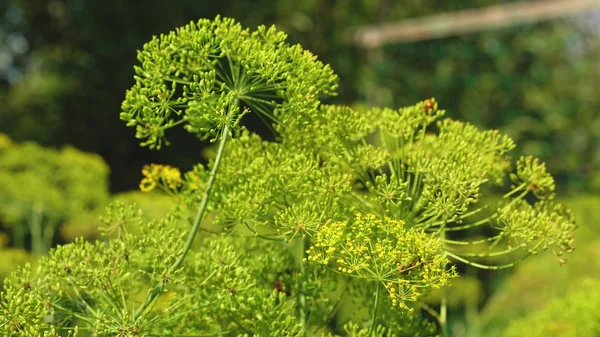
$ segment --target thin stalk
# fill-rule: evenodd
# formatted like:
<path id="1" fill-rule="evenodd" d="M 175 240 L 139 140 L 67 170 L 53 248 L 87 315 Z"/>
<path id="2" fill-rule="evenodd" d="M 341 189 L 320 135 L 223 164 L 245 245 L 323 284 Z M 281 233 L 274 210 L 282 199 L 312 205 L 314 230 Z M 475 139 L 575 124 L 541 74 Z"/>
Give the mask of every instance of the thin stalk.
<path id="1" fill-rule="evenodd" d="M 509 192 L 504 195 L 503 194 L 503 198 L 508 198 L 517 192 L 521 191 L 527 185 L 526 183 L 522 183 L 522 184 L 516 187 Z M 526 192 L 528 192 L 527 189 Z"/>
<path id="2" fill-rule="evenodd" d="M 447 315 L 447 286 L 442 286 L 441 293 L 440 308 L 439 321 L 442 332 L 442 337 L 450 337 L 448 328 Z M 445 240 L 445 231 L 442 231 L 440 235 L 442 242 Z M 445 270 L 445 263 L 443 267 Z"/>
<path id="3" fill-rule="evenodd" d="M 501 233 L 495 236 L 483 239 L 470 241 L 461 241 L 446 239 L 443 240 L 444 244 L 458 245 L 462 246 L 469 245 L 476 245 L 485 244 L 490 242 L 495 241 L 504 237 L 505 233 Z"/>
<path id="4" fill-rule="evenodd" d="M 374 330 L 375 330 L 377 318 L 377 313 L 379 304 L 380 290 L 380 283 L 378 280 L 376 287 L 376 289 L 374 301 L 372 314 L 371 319 L 371 323 L 368 334 L 370 337 Z"/>
<path id="5" fill-rule="evenodd" d="M 326 322 L 329 322 L 333 319 L 336 312 L 342 302 L 342 300 L 344 297 L 345 292 L 347 291 L 348 285 L 345 285 L 340 294 L 339 298 L 336 302 L 336 303 L 326 317 L 327 317 Z M 318 329 L 326 328 L 323 326 Z"/>
<path id="6" fill-rule="evenodd" d="M 469 257 L 477 257 L 481 258 L 488 257 L 496 257 L 513 253 L 521 249 L 517 245 L 517 247 L 513 247 L 500 251 L 495 251 L 493 252 L 489 251 L 485 253 L 476 253 L 464 252 L 460 253 L 462 257 L 468 258 Z"/>
<path id="7" fill-rule="evenodd" d="M 487 251 L 489 252 L 493 250 L 500 242 L 503 236 L 505 235 L 503 231 L 501 234 L 502 236 L 499 235 L 496 240 L 493 241 L 492 244 L 489 245 Z"/>
<path id="8" fill-rule="evenodd" d="M 405 175 L 404 162 L 406 162 L 406 160 L 404 150 L 404 137 L 400 137 L 400 142 L 398 142 L 398 138 L 396 138 L 396 148 L 400 148 L 401 149 L 400 158 L 402 159 L 398 159 L 397 166 L 399 170 L 400 176 L 403 182 L 404 180 L 405 182 Z"/>
<path id="9" fill-rule="evenodd" d="M 462 220 L 467 218 L 480 212 L 484 210 L 485 210 L 493 205 L 494 205 L 494 203 L 490 203 L 483 206 L 481 207 L 470 211 L 459 216 L 458 219 Z M 439 225 L 439 223 L 435 223 L 431 226 Z"/>
<path id="10" fill-rule="evenodd" d="M 301 250 L 299 269 L 300 275 L 300 289 L 298 295 L 298 303 L 299 315 L 301 326 L 301 337 L 307 337 L 307 330 L 308 318 L 306 304 L 305 292 L 306 270 L 305 260 L 306 254 L 306 248 L 307 240 L 303 234 L 301 240 L 300 246 Z"/>
<path id="11" fill-rule="evenodd" d="M 30 230 L 32 239 L 32 250 L 33 254 L 38 256 L 43 254 L 45 252 L 44 245 L 42 222 L 41 212 L 38 212 L 34 206 L 34 210 L 32 210 L 30 226 Z"/>
<path id="12" fill-rule="evenodd" d="M 435 310 L 425 303 L 420 303 L 419 306 L 428 313 L 440 323 L 441 318 L 440 317 L 439 313 L 435 311 Z"/>
<path id="13" fill-rule="evenodd" d="M 222 131 L 214 164 L 209 177 L 205 191 L 201 201 L 200 207 L 196 216 L 191 230 L 184 247 L 182 253 L 169 269 L 168 273 L 172 273 L 180 267 L 190 250 L 197 233 L 200 227 L 200 224 L 206 210 L 210 196 L 223 155 L 226 142 L 230 132 L 228 124 L 225 124 Z M 164 288 L 164 283 L 161 282 L 150 292 L 145 301 L 135 312 L 133 318 L 134 321 L 151 305 L 162 292 Z M 237 106 L 237 99 L 234 104 Z"/>
<path id="14" fill-rule="evenodd" d="M 448 337 L 450 336 L 448 327 L 447 316 L 447 287 L 443 286 L 441 290 L 442 291 L 440 305 L 440 310 L 439 321 L 441 326 L 442 334 L 443 337 Z"/>
<path id="15" fill-rule="evenodd" d="M 43 235 L 44 245 L 45 250 L 44 253 L 46 253 L 52 246 L 55 231 L 61 219 L 57 216 L 50 216 L 50 217 L 47 222 L 43 231 Z"/>
<path id="16" fill-rule="evenodd" d="M 486 265 L 471 261 L 453 253 L 446 251 L 446 254 L 454 259 L 464 263 L 468 265 L 482 269 L 491 270 L 500 270 L 509 268 L 513 267 L 526 258 L 532 254 L 528 253 L 518 260 L 511 263 L 506 264 L 502 265 Z"/>
<path id="17" fill-rule="evenodd" d="M 471 296 L 466 299 L 465 308 L 465 315 L 467 323 L 468 331 L 467 336 L 481 336 L 480 317 L 478 306 L 478 299 Z M 476 269 L 469 266 L 466 271 L 467 276 L 475 278 L 476 276 Z"/>
<path id="18" fill-rule="evenodd" d="M 421 171 L 422 170 L 418 169 L 415 175 L 414 182 L 411 189 L 411 195 L 415 197 L 417 190 L 417 186 L 420 186 L 421 182 L 419 181 L 422 179 L 421 175 Z M 424 139 L 427 125 L 425 124 L 424 124 L 421 130 L 421 131 L 419 139 L 421 141 Z"/>
<path id="19" fill-rule="evenodd" d="M 471 229 L 485 224 L 489 222 L 491 222 L 492 216 L 487 217 L 476 222 L 460 226 L 452 227 L 448 227 L 444 230 L 449 231 L 458 231 Z"/>
<path id="20" fill-rule="evenodd" d="M 447 228 L 446 231 L 457 231 L 471 229 L 484 224 L 491 221 L 495 214 L 489 216 L 476 222 L 460 226 L 450 227 Z M 498 203 L 491 203 L 487 205 L 464 214 L 458 218 L 460 219 L 464 219 L 479 212 L 488 208 L 493 205 L 498 205 L 501 203 L 497 202 Z M 524 198 L 529 192 L 528 190 L 524 190 L 523 192 L 512 200 L 506 205 L 503 207 L 510 207 L 514 203 Z M 522 184 L 503 196 L 503 198 L 507 198 L 511 196 L 520 190 L 526 185 Z M 438 225 L 437 223 L 433 225 Z"/>
<path id="21" fill-rule="evenodd" d="M 25 247 L 25 232 L 23 226 L 20 224 L 15 224 L 12 228 L 13 240 L 15 248 L 19 248 L 24 249 Z"/>
<path id="22" fill-rule="evenodd" d="M 249 335 L 253 334 L 248 330 L 233 316 L 228 312 L 230 311 L 225 310 L 225 312 L 227 315 L 231 320 L 236 325 L 243 331 L 248 335 Z"/>

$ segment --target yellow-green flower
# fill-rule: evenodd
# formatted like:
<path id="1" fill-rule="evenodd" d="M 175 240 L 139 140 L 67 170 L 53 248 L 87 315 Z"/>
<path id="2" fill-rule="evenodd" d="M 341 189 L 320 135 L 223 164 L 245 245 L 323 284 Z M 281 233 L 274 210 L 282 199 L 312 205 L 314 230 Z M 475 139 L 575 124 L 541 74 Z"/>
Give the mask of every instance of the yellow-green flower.
<path id="1" fill-rule="evenodd" d="M 144 177 L 141 181 L 139 186 L 141 191 L 148 192 L 152 190 L 157 186 L 162 186 L 168 190 L 175 191 L 184 183 L 179 169 L 167 165 L 153 164 L 143 166 L 142 173 Z"/>

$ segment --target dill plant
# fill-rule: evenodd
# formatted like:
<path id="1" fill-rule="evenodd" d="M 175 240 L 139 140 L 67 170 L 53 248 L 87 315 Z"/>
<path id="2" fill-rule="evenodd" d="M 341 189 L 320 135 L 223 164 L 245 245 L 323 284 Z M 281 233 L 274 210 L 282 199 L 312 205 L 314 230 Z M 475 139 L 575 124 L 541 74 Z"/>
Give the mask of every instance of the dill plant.
<path id="1" fill-rule="evenodd" d="M 142 191 L 157 189 L 174 198 L 176 206 L 164 218 L 147 221 L 137 206 L 114 202 L 102 217 L 105 239 L 91 242 L 81 239 L 54 249 L 34 268 L 28 265 L 5 280 L 0 309 L 4 336 L 415 336 L 448 335 L 446 292 L 456 276 L 456 262 L 487 269 L 509 268 L 529 255 L 551 249 L 563 264 L 563 253 L 573 251 L 574 219 L 568 210 L 554 201 L 554 181 L 541 162 L 528 156 L 516 160 L 515 168 L 508 154 L 514 147 L 512 140 L 496 131 L 481 131 L 469 124 L 446 119 L 433 98 L 402 109 L 374 108 L 360 113 L 348 107 L 320 104 L 321 97 L 335 94 L 337 78 L 333 71 L 300 46 L 287 44 L 285 34 L 263 26 L 252 32 L 228 18 L 195 21 L 166 35 L 155 37 L 139 51 L 133 87 L 126 93 L 120 118 L 135 129 L 142 146 L 159 149 L 169 142 L 164 138 L 168 129 L 180 125 L 200 139 L 216 142 L 216 150 L 208 162 L 184 173 L 168 165 L 150 164 L 143 169 Z M 249 113 L 258 115 L 278 136 L 269 142 L 239 123 Z M 430 307 L 422 299 L 431 289 L 443 289 L 439 308 Z M 504 191 L 498 201 L 484 201 L 481 197 L 491 189 Z M 338 312 L 348 305 L 354 308 L 343 321 Z"/>

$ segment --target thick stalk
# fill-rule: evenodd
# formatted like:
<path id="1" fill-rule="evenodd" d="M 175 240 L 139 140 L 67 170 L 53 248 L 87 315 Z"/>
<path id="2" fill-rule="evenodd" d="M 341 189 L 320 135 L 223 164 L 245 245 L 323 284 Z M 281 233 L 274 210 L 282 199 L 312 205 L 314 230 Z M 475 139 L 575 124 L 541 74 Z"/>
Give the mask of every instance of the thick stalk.
<path id="1" fill-rule="evenodd" d="M 225 145 L 230 132 L 228 124 L 225 124 L 222 130 L 215 161 L 209 177 L 205 191 L 201 201 L 200 207 L 193 223 L 193 225 L 184 247 L 182 253 L 179 257 L 168 270 L 168 273 L 172 273 L 179 268 L 190 250 L 197 233 L 200 227 L 200 224 L 207 207 L 211 191 L 215 181 L 216 177 L 224 151 Z M 164 287 L 164 283 L 160 282 L 147 297 L 144 303 L 136 311 L 133 316 L 134 321 L 151 305 L 162 292 Z"/>

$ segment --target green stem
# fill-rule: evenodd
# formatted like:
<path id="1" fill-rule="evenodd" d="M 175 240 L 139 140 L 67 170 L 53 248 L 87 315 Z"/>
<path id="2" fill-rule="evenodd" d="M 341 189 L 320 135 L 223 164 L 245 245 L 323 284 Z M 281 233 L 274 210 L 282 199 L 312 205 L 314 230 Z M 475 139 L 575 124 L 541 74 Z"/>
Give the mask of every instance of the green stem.
<path id="1" fill-rule="evenodd" d="M 447 317 L 447 286 L 443 285 L 441 290 L 440 311 L 439 317 L 439 321 L 442 332 L 442 337 L 450 337 L 448 326 Z M 441 231 L 441 236 L 442 243 L 445 239 L 445 231 Z M 444 262 L 444 270 L 446 264 Z"/>
<path id="2" fill-rule="evenodd" d="M 43 231 L 44 249 L 45 249 L 44 253 L 46 253 L 52 246 L 55 231 L 61 219 L 57 216 L 50 216 Z"/>
<path id="3" fill-rule="evenodd" d="M 306 337 L 307 333 L 307 323 L 308 318 L 306 308 L 305 288 L 306 274 L 306 264 L 305 260 L 306 256 L 306 248 L 307 241 L 304 235 L 302 234 L 300 248 L 301 246 L 300 265 L 299 271 L 300 273 L 300 287 L 298 295 L 298 302 L 299 314 L 301 325 L 301 336 Z"/>
<path id="4" fill-rule="evenodd" d="M 377 283 L 374 301 L 372 315 L 371 320 L 371 324 L 369 329 L 368 336 L 372 336 L 371 335 L 375 329 L 376 325 L 377 317 L 377 313 L 379 304 L 380 288 L 380 282 L 378 281 Z"/>
<path id="5" fill-rule="evenodd" d="M 419 303 L 420 308 L 421 308 L 431 315 L 434 318 L 441 324 L 440 322 L 441 322 L 440 314 L 437 312 L 427 304 L 425 303 Z"/>
<path id="6" fill-rule="evenodd" d="M 448 327 L 447 318 L 447 286 L 443 286 L 442 289 L 441 299 L 440 306 L 440 310 L 439 321 L 441 326 L 442 334 L 443 337 L 448 337 L 450 336 Z"/>
<path id="7" fill-rule="evenodd" d="M 22 224 L 16 223 L 12 228 L 13 239 L 13 243 L 14 247 L 18 248 L 25 249 L 25 232 Z"/>
<path id="8" fill-rule="evenodd" d="M 492 216 L 489 216 L 476 222 L 460 226 L 452 227 L 448 227 L 444 230 L 446 231 L 458 231 L 470 229 L 480 226 L 489 222 L 491 222 Z"/>
<path id="9" fill-rule="evenodd" d="M 468 331 L 467 336 L 481 336 L 481 330 L 480 325 L 478 303 L 478 299 L 473 296 L 466 297 L 465 310 L 465 315 L 467 323 Z M 475 278 L 477 277 L 476 273 L 476 269 L 472 267 L 467 267 L 466 273 L 468 277 Z"/>
<path id="10" fill-rule="evenodd" d="M 513 247 L 500 251 L 496 251 L 492 252 L 488 251 L 487 253 L 472 253 L 466 252 L 460 253 L 462 257 L 468 258 L 471 257 L 476 257 L 480 258 L 489 257 L 496 257 L 513 253 L 521 249 L 520 247 Z"/>
<path id="11" fill-rule="evenodd" d="M 491 270 L 500 270 L 509 268 L 513 267 L 526 258 L 532 254 L 528 253 L 522 257 L 517 261 L 502 265 L 486 265 L 471 261 L 453 253 L 446 251 L 445 253 L 454 259 L 464 263 L 468 265 L 482 269 Z"/>
<path id="12" fill-rule="evenodd" d="M 194 240 L 199 229 L 201 221 L 206 210 L 210 196 L 223 155 L 226 142 L 230 132 L 228 124 L 225 124 L 222 131 L 214 164 L 210 174 L 204 194 L 202 198 L 199 210 L 195 218 L 190 234 L 189 234 L 182 253 L 169 269 L 168 273 L 172 273 L 180 267 L 191 248 Z M 134 321 L 151 305 L 162 292 L 165 283 L 161 282 L 150 292 L 145 301 L 135 312 L 133 318 Z M 237 100 L 235 104 L 237 107 Z"/>
<path id="13" fill-rule="evenodd" d="M 491 221 L 495 214 L 492 214 L 487 217 L 480 220 L 476 222 L 460 226 L 450 227 L 446 228 L 446 231 L 457 231 L 471 229 L 484 224 Z M 459 217 L 461 220 L 466 218 L 488 208 L 493 205 L 498 205 L 501 203 L 491 203 L 487 205 L 472 211 L 468 213 L 466 213 Z M 512 200 L 506 205 L 503 207 L 510 207 L 514 203 L 524 198 L 529 192 L 528 190 L 524 190 L 523 192 Z M 526 185 L 522 184 L 510 192 L 504 195 L 503 198 L 507 198 L 511 196 L 520 190 Z M 435 223 L 431 226 L 439 225 L 441 223 Z"/>
<path id="14" fill-rule="evenodd" d="M 32 253 L 37 256 L 42 255 L 45 251 L 44 247 L 43 232 L 41 215 L 41 211 L 36 210 L 35 207 L 32 211 L 30 227 L 31 236 L 32 240 Z"/>
<path id="15" fill-rule="evenodd" d="M 470 241 L 459 241 L 455 240 L 445 239 L 443 241 L 444 244 L 459 245 L 463 246 L 468 245 L 479 245 L 488 243 L 494 241 L 498 240 L 505 236 L 505 233 L 501 233 L 495 236 L 483 239 Z"/>

